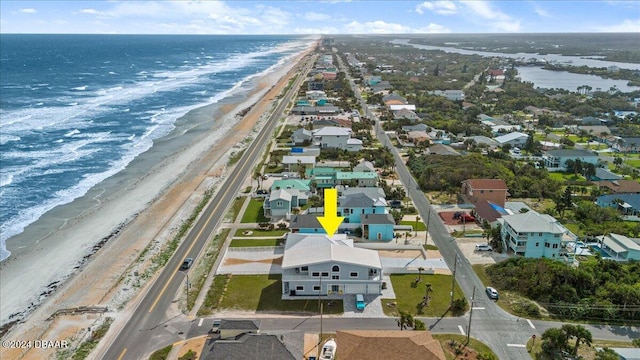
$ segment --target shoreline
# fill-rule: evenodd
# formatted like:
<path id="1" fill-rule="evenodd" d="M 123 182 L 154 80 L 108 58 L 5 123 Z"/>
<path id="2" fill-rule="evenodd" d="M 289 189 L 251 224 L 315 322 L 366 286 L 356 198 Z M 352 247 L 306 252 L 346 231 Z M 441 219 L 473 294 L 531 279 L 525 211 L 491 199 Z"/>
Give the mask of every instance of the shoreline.
<path id="1" fill-rule="evenodd" d="M 126 246 L 124 238 L 128 237 L 135 242 L 157 243 L 157 236 L 168 236 L 173 229 L 162 229 L 175 217 L 179 217 L 183 207 L 189 207 L 204 190 L 221 181 L 226 165 L 225 156 L 247 135 L 254 131 L 258 118 L 238 117 L 238 113 L 248 108 L 254 109 L 258 103 L 272 103 L 273 95 L 269 93 L 274 84 L 289 81 L 283 77 L 309 52 L 310 46 L 296 55 L 295 59 L 250 80 L 251 88 L 229 96 L 217 103 L 194 109 L 176 121 L 176 127 L 169 135 L 155 141 L 152 148 L 135 159 L 122 171 L 92 188 L 88 193 L 68 204 L 54 208 L 20 234 L 6 241 L 12 255 L 0 264 L 3 309 L 1 322 L 6 325 L 11 314 L 18 314 L 12 320 L 24 320 L 54 297 L 64 296 L 68 283 L 80 277 L 86 277 L 85 270 L 109 248 Z M 129 233 L 142 223 L 155 228 L 155 233 L 140 237 L 147 229 L 137 229 L 135 236 Z M 19 236 L 32 246 L 12 247 Z M 151 224 L 153 210 L 163 212 L 157 223 Z M 101 242 L 103 251 L 94 247 Z M 146 246 L 134 250 L 141 252 Z M 129 264 L 137 258 L 129 258 Z M 31 266 L 19 266 L 26 262 Z M 157 209 L 162 202 L 163 209 Z"/>

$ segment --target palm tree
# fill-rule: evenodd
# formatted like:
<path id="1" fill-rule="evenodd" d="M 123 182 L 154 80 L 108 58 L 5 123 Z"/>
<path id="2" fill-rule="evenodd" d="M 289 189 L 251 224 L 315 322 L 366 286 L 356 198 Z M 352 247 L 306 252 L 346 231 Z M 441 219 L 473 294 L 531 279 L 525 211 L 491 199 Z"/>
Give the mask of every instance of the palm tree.
<path id="1" fill-rule="evenodd" d="M 423 302 L 425 306 L 429 306 L 429 302 L 431 298 L 430 295 L 431 292 L 433 292 L 432 287 L 432 286 L 430 283 L 426 283 L 425 286 L 425 295 L 424 302 Z"/>
<path id="2" fill-rule="evenodd" d="M 256 178 L 258 183 L 258 189 L 261 189 L 261 185 L 262 175 L 259 171 L 256 171 L 254 174 L 254 178 Z"/>
<path id="3" fill-rule="evenodd" d="M 402 311 L 400 311 L 400 316 L 398 320 L 397 318 L 397 323 L 400 328 L 400 330 L 404 330 L 408 328 L 410 328 L 414 326 L 414 320 L 412 315 L 406 312 Z"/>
<path id="4" fill-rule="evenodd" d="M 421 275 L 422 271 L 426 270 L 422 267 L 419 267 L 418 269 L 419 273 L 418 282 L 421 282 Z"/>

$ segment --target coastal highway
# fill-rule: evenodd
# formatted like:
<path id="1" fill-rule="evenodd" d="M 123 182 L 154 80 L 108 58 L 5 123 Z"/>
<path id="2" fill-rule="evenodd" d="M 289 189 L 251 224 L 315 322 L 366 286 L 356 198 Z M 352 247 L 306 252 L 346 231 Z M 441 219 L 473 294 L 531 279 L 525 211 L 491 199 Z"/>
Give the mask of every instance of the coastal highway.
<path id="1" fill-rule="evenodd" d="M 185 273 L 179 269 L 184 259 L 188 257 L 197 258 L 203 248 L 223 219 L 228 207 L 232 204 L 244 181 L 250 175 L 256 161 L 263 153 L 264 149 L 285 109 L 313 64 L 312 57 L 308 57 L 297 65 L 299 75 L 283 97 L 256 138 L 246 150 L 244 154 L 230 174 L 220 190 L 203 210 L 198 220 L 157 278 L 140 301 L 127 322 L 121 329 L 111 344 L 105 348 L 104 353 L 98 354 L 97 358 L 108 359 L 142 359 L 149 354 L 158 337 L 166 336 L 180 332 L 169 325 L 170 317 L 167 313 L 177 292 L 184 288 Z"/>

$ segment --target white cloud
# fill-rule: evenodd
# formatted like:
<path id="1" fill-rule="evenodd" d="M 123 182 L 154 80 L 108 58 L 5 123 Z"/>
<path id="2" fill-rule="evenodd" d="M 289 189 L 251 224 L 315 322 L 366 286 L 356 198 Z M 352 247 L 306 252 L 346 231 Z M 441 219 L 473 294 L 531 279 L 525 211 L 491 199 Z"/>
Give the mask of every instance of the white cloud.
<path id="1" fill-rule="evenodd" d="M 97 15 L 101 13 L 98 10 L 90 8 L 85 8 L 87 9 L 82 9 L 78 12 L 82 14 Z"/>
<path id="2" fill-rule="evenodd" d="M 536 4 L 534 4 L 534 12 L 538 15 L 542 17 L 551 17 L 551 14 L 546 10 L 540 7 Z"/>
<path id="3" fill-rule="evenodd" d="M 416 6 L 415 11 L 420 14 L 424 14 L 424 10 L 428 10 L 436 13 L 442 15 L 451 15 L 456 14 L 458 10 L 457 6 L 454 2 L 447 0 L 441 0 L 443 1 L 424 2 Z"/>
<path id="4" fill-rule="evenodd" d="M 476 17 L 480 19 L 489 21 L 485 25 L 491 28 L 495 31 L 510 32 L 519 32 L 521 28 L 519 20 L 515 20 L 510 16 L 499 10 L 493 8 L 489 2 L 478 0 L 466 1 L 461 1 L 471 13 L 471 17 Z"/>
<path id="5" fill-rule="evenodd" d="M 353 21 L 345 26 L 348 33 L 353 33 L 360 34 L 364 33 L 383 34 L 406 33 L 410 32 L 410 28 L 399 24 L 393 23 L 388 23 L 381 20 L 376 21 L 361 23 L 357 21 Z"/>
<path id="6" fill-rule="evenodd" d="M 625 19 L 622 23 L 612 25 L 596 27 L 596 30 L 602 32 L 640 32 L 640 18 L 633 20 Z"/>
<path id="7" fill-rule="evenodd" d="M 37 10 L 33 8 L 23 8 L 19 10 L 22 13 L 29 14 L 33 14 L 37 12 Z"/>
<path id="8" fill-rule="evenodd" d="M 442 25 L 437 24 L 433 23 L 430 23 L 427 27 L 414 29 L 413 32 L 416 33 L 450 33 L 451 31 L 450 29 Z"/>
<path id="9" fill-rule="evenodd" d="M 338 29 L 334 27 L 319 27 L 315 28 L 295 28 L 293 29 L 293 33 L 298 34 L 335 34 L 340 33 L 339 29 Z"/>
<path id="10" fill-rule="evenodd" d="M 308 12 L 303 15 L 305 20 L 314 21 L 322 21 L 331 19 L 331 16 L 327 14 L 314 12 Z"/>

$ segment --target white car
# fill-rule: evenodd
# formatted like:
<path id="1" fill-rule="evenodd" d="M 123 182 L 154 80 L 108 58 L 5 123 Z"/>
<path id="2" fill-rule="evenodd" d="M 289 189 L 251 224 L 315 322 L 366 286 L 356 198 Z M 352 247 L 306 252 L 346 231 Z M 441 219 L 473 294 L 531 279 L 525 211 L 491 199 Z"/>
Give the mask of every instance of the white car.
<path id="1" fill-rule="evenodd" d="M 490 245 L 485 243 L 486 244 L 477 244 L 475 247 L 475 251 L 493 251 L 493 249 Z"/>
<path id="2" fill-rule="evenodd" d="M 497 290 L 495 288 L 491 287 L 487 287 L 486 290 L 486 292 L 489 298 L 494 300 L 498 300 L 499 299 L 499 295 Z"/>

